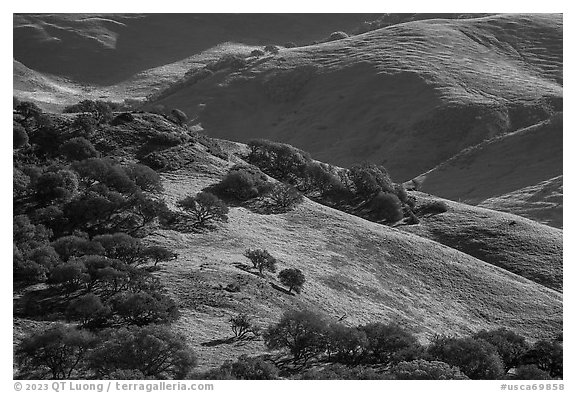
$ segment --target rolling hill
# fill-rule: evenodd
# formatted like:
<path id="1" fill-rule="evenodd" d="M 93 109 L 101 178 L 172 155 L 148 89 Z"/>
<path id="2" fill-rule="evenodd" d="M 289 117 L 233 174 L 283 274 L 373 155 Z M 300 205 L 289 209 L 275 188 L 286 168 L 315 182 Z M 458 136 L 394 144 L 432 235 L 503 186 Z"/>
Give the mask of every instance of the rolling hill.
<path id="1" fill-rule="evenodd" d="M 133 100 L 134 108 L 95 125 L 75 121 L 77 114 L 27 115 L 21 107 L 14 110 L 15 127 L 14 172 L 21 199 L 14 202 L 43 238 L 22 254 L 15 243 L 15 260 L 21 270 L 36 249 L 72 232 L 89 240 L 101 232 L 42 231 L 44 223 L 53 229 L 76 223 L 69 216 L 83 197 L 94 204 L 95 215 L 117 210 L 127 233 L 142 236 L 140 248 L 158 244 L 177 255 L 152 267 L 152 259 L 136 260 L 133 267 L 161 280 L 153 289 L 175 301 L 180 315 L 169 327 L 180 332 L 199 358 L 200 372 L 245 355 L 270 354 L 261 338 L 231 341 L 230 317 L 246 312 L 260 329 L 267 327 L 288 310 L 312 309 L 350 326 L 372 322 L 396 322 L 427 344 L 435 335 L 464 336 L 482 329 L 508 328 L 526 337 L 529 342 L 556 337 L 563 329 L 563 233 L 562 229 L 563 155 L 563 58 L 562 15 L 545 14 L 483 15 L 441 19 L 445 14 L 390 16 L 367 14 L 332 15 L 243 14 L 14 14 L 14 95 L 55 112 L 80 99 Z M 228 220 L 203 230 L 178 227 L 179 201 L 217 184 L 234 165 L 247 165 L 249 147 L 244 143 L 254 137 L 286 142 L 311 153 L 314 160 L 345 168 L 363 161 L 384 165 L 394 181 L 408 185 L 404 219 L 388 226 L 359 217 L 374 195 L 342 181 L 357 196 L 322 200 L 313 192 L 292 210 L 272 214 L 254 209 L 254 201 L 229 203 Z M 62 298 L 53 282 L 39 276 L 30 282 L 18 281 L 14 294 L 14 338 L 17 343 L 32 329 L 42 329 L 56 321 L 74 324 L 68 297 Z M 307 278 L 301 294 L 288 293 L 275 273 L 257 274 L 244 254 L 247 249 L 267 249 L 278 261 L 277 269 L 299 268 Z M 70 188 L 70 195 L 43 200 L 37 184 L 50 172 Z M 76 156 L 70 146 L 91 157 L 109 158 L 118 161 L 94 160 L 94 180 L 71 164 Z M 417 207 L 434 201 L 446 203 L 446 212 L 424 215 Z M 367 32 L 320 43 L 335 30 Z M 143 163 L 158 170 L 163 187 L 146 187 L 157 180 L 155 173 L 130 164 Z M 413 196 L 419 218 L 409 225 L 408 207 Z M 168 114 L 173 107 L 185 111 L 190 121 Z M 59 265 L 50 266 L 45 268 L 50 276 Z M 281 46 L 292 40 L 297 47 Z M 279 45 L 278 52 L 264 45 Z"/>
<path id="2" fill-rule="evenodd" d="M 562 110 L 562 15 L 497 15 L 467 20 L 428 20 L 403 23 L 340 40 L 299 48 L 281 49 L 279 55 L 250 58 L 244 69 L 217 72 L 213 76 L 176 90 L 156 103 L 183 109 L 213 136 L 240 141 L 258 137 L 286 142 L 310 152 L 317 159 L 344 166 L 364 160 L 384 164 L 396 180 L 408 180 L 435 167 L 466 148 L 498 135 L 510 132 L 546 119 L 555 111 Z"/>
<path id="3" fill-rule="evenodd" d="M 431 170 L 416 178 L 423 191 L 449 199 L 456 200 L 475 205 L 483 203 L 494 209 L 508 211 L 531 218 L 548 222 L 557 226 L 562 226 L 562 192 L 561 183 L 563 168 L 563 129 L 562 112 L 548 120 L 511 133 L 495 137 L 465 150 Z M 546 198 L 547 191 L 555 187 L 554 202 L 531 207 L 529 203 L 537 203 L 539 198 Z M 526 192 L 534 194 L 526 196 Z M 549 183 L 548 187 L 542 190 Z"/>
<path id="4" fill-rule="evenodd" d="M 508 327 L 527 337 L 529 341 L 552 337 L 562 328 L 562 297 L 556 276 L 561 252 L 560 230 L 543 231 L 541 225 L 513 215 L 452 203 L 449 212 L 422 219 L 420 224 L 399 229 L 371 222 L 306 199 L 291 212 L 279 214 L 260 214 L 243 205 L 230 207 L 229 220 L 211 231 L 186 232 L 170 229 L 156 229 L 142 240 L 147 244 L 157 244 L 176 251 L 178 257 L 154 272 L 179 307 L 182 316 L 172 326 L 182 333 L 199 357 L 200 371 L 245 354 L 255 355 L 266 351 L 262 340 L 230 342 L 229 318 L 240 312 L 249 313 L 259 327 L 264 327 L 273 322 L 287 309 L 315 309 L 334 319 L 343 317 L 346 324 L 395 321 L 416 334 L 424 344 L 436 334 L 464 335 L 486 328 Z M 231 166 L 242 163 L 246 150 L 242 145 L 198 136 L 176 146 L 159 148 L 166 154 L 171 152 L 180 169 L 162 171 L 163 197 L 172 209 L 177 209 L 176 202 L 186 196 L 193 195 L 219 181 Z M 133 112 L 133 120 L 101 129 L 92 137 L 97 144 L 106 139 L 107 155 L 121 158 L 122 162 L 134 162 L 148 148 L 146 144 L 152 132 L 182 134 L 184 129 L 157 115 Z M 249 261 L 242 255 L 247 248 L 264 248 L 280 260 L 278 268 L 297 267 L 305 273 L 306 283 L 302 293 L 296 296 L 287 294 L 274 274 L 258 277 L 249 267 Z M 28 328 L 49 325 L 49 320 L 34 320 L 16 316 L 14 333 L 17 340 Z M 478 248 L 460 247 L 454 233 L 465 230 L 465 236 L 479 240 Z M 547 287 L 535 282 L 542 277 L 551 277 Z M 239 292 L 225 290 L 229 284 L 238 285 Z M 510 229 L 509 220 L 518 221 L 517 229 Z M 426 201 L 427 195 L 415 193 L 417 200 Z M 485 251 L 499 261 L 486 259 L 486 254 L 474 251 Z M 21 294 L 15 294 L 16 305 Z M 70 122 L 69 115 L 62 120 Z M 489 242 L 490 236 L 498 241 Z"/>
<path id="5" fill-rule="evenodd" d="M 479 204 L 479 206 L 500 211 L 506 211 L 512 213 L 538 221 L 554 227 L 562 228 L 563 224 L 563 177 L 560 176 L 544 181 L 532 186 L 528 186 L 499 196 L 490 198 Z"/>
<path id="6" fill-rule="evenodd" d="M 40 72 L 67 77 L 78 82 L 100 85 L 112 85 L 125 80 L 139 72 L 182 60 L 226 42 L 236 42 L 252 45 L 294 43 L 302 44 L 326 37 L 335 30 L 349 30 L 358 26 L 361 22 L 375 18 L 376 14 L 14 14 L 13 20 L 14 40 L 14 58 L 28 67 Z"/>
<path id="7" fill-rule="evenodd" d="M 183 316 L 176 325 L 198 350 L 202 364 L 215 365 L 245 353 L 252 354 L 266 351 L 259 341 L 241 345 L 232 345 L 222 342 L 230 337 L 228 318 L 239 312 L 248 312 L 261 327 L 273 322 L 287 309 L 315 308 L 335 320 L 345 314 L 346 323 L 352 325 L 377 321 L 395 321 L 415 332 L 425 343 L 435 334 L 462 335 L 484 328 L 488 329 L 503 326 L 517 331 L 533 340 L 560 329 L 562 321 L 562 294 L 437 242 L 364 220 L 307 200 L 294 211 L 279 215 L 258 215 L 243 207 L 231 208 L 229 222 L 218 231 L 201 234 L 185 234 L 164 230 L 152 236 L 151 241 L 174 248 L 181 257 L 159 273 L 182 310 Z M 262 279 L 245 270 L 249 262 L 242 254 L 248 248 L 264 248 L 280 260 L 280 268 L 297 267 L 305 273 L 307 282 L 301 296 L 289 296 L 273 287 L 281 285 L 272 274 Z M 197 192 L 219 179 L 184 171 L 165 175 L 166 198 L 172 201 Z M 535 255 L 525 255 L 524 268 L 547 271 L 548 267 Z M 545 241 L 558 242 L 554 234 L 549 238 L 539 231 L 518 240 L 528 242 Z M 511 252 L 503 241 L 493 244 L 491 251 L 496 255 Z M 232 282 L 240 285 L 241 291 L 233 294 L 223 289 Z M 527 247 L 525 243 L 517 242 L 518 247 Z M 475 235 L 473 228 L 468 235 Z"/>

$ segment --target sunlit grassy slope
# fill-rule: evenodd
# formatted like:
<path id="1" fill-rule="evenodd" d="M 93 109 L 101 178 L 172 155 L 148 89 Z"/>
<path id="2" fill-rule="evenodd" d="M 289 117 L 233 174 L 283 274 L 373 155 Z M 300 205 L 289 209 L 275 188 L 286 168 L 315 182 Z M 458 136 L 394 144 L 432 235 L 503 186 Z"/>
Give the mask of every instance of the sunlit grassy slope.
<path id="1" fill-rule="evenodd" d="M 418 225 L 406 225 L 398 228 L 441 243 L 494 265 L 498 266 L 556 290 L 562 291 L 563 271 L 563 235 L 561 230 L 515 215 L 444 200 L 448 205 L 448 211 L 441 214 L 425 216 Z M 439 199 L 422 193 L 415 193 L 419 204 Z"/>
<path id="2" fill-rule="evenodd" d="M 561 248 L 557 250 L 559 230 L 543 231 L 532 222 L 512 215 L 451 203 L 450 212 L 425 220 L 411 233 L 365 220 L 305 199 L 303 203 L 288 213 L 272 215 L 259 214 L 244 207 L 231 207 L 228 221 L 212 231 L 185 233 L 172 230 L 157 230 L 142 240 L 148 244 L 160 244 L 176 251 L 179 258 L 165 264 L 155 273 L 178 304 L 182 313 L 175 326 L 199 355 L 201 368 L 206 369 L 243 354 L 252 355 L 266 351 L 262 341 L 231 342 L 230 317 L 240 312 L 248 313 L 259 327 L 264 327 L 274 322 L 288 309 L 315 309 L 334 320 L 341 319 L 349 325 L 381 321 L 394 321 L 411 330 L 425 343 L 436 334 L 463 335 L 485 328 L 508 327 L 532 340 L 553 336 L 562 330 L 562 293 L 483 260 L 431 239 L 454 236 L 457 224 L 471 238 L 486 242 L 495 233 L 502 233 L 506 239 L 495 238 L 488 253 L 510 260 L 530 272 L 547 268 L 543 259 L 547 256 L 551 271 L 556 267 Z M 236 153 L 245 150 L 242 145 L 221 141 L 221 146 L 230 156 L 228 160 L 213 156 L 205 145 L 195 140 L 181 146 L 182 169 L 162 174 L 164 186 L 163 196 L 171 207 L 176 209 L 176 202 L 219 181 L 231 166 L 242 161 Z M 182 134 L 185 130 L 157 115 L 135 113 L 133 122 L 98 131 L 96 138 L 106 138 L 112 153 L 125 161 L 133 161 L 150 131 Z M 280 260 L 278 268 L 297 267 L 305 273 L 306 281 L 302 294 L 288 295 L 274 274 L 266 273 L 264 277 L 257 276 L 242 253 L 248 248 L 264 248 Z M 36 321 L 16 319 L 15 334 L 18 338 L 33 326 L 40 326 Z M 507 227 L 509 219 L 517 221 L 517 234 Z M 238 284 L 240 292 L 225 291 L 227 284 Z M 510 258 L 516 254 L 518 261 Z"/>
<path id="3" fill-rule="evenodd" d="M 231 337 L 227 319 L 238 312 L 245 312 L 254 317 L 257 324 L 264 326 L 277 319 L 282 312 L 291 308 L 310 308 L 320 310 L 335 320 L 346 314 L 346 323 L 355 324 L 376 321 L 396 321 L 416 332 L 425 341 L 435 334 L 464 334 L 483 328 L 504 326 L 516 330 L 532 339 L 550 334 L 562 325 L 562 294 L 433 241 L 361 219 L 308 201 L 292 212 L 278 215 L 259 215 L 241 207 L 231 208 L 229 222 L 216 231 L 199 234 L 184 234 L 171 231 L 162 231 L 152 236 L 151 240 L 173 248 L 180 254 L 179 258 L 160 272 L 160 276 L 183 309 L 183 316 L 177 324 L 199 350 L 202 364 L 215 364 L 243 353 L 252 353 L 263 350 L 262 342 L 254 342 L 240 346 L 213 342 Z M 302 295 L 290 296 L 274 288 L 272 284 L 281 285 L 270 272 L 264 279 L 242 269 L 250 263 L 242 254 L 246 248 L 264 248 L 281 260 L 279 268 L 294 267 L 303 270 L 307 280 Z M 172 203 L 186 195 L 194 194 L 218 179 L 214 177 L 184 173 L 165 175 L 166 196 Z M 237 293 L 226 292 L 223 287 L 236 282 L 242 289 Z M 494 245 L 494 252 L 505 253 L 497 248 L 510 245 L 500 243 Z M 538 234 L 538 239 L 546 239 L 546 234 Z M 534 255 L 534 264 L 540 263 Z"/>
<path id="4" fill-rule="evenodd" d="M 522 188 L 500 196 L 489 198 L 478 205 L 490 209 L 510 212 L 525 217 L 556 227 L 562 228 L 563 224 L 563 176 L 558 176 L 535 185 Z"/>
<path id="5" fill-rule="evenodd" d="M 184 87 L 159 102 L 169 107 L 179 107 L 198 119 L 206 130 L 216 136 L 240 141 L 260 137 L 287 142 L 311 152 L 315 158 L 344 166 L 365 160 L 384 164 L 397 180 L 408 180 L 438 165 L 461 151 L 494 136 L 528 126 L 547 118 L 550 110 L 561 110 L 562 92 L 562 15 L 499 15 L 467 20 L 429 20 L 404 23 L 345 39 L 317 45 L 281 50 L 278 55 L 252 59 L 246 68 L 237 72 L 219 73 L 194 85 Z"/>

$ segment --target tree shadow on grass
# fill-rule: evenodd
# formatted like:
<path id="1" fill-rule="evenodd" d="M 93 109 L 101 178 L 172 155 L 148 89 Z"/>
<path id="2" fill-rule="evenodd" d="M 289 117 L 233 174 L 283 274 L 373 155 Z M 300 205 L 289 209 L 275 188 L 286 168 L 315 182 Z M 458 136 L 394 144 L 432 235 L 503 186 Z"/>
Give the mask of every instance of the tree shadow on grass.
<path id="1" fill-rule="evenodd" d="M 224 344 L 231 344 L 235 342 L 237 338 L 233 337 L 229 337 L 231 338 L 221 339 L 216 339 L 201 343 L 200 345 L 206 347 L 212 347 Z"/>
<path id="2" fill-rule="evenodd" d="M 291 292 L 290 292 L 284 288 L 283 288 L 272 282 L 270 282 L 271 287 L 287 295 L 294 296 L 295 296 L 295 293 Z"/>
<path id="3" fill-rule="evenodd" d="M 234 346 L 243 346 L 250 342 L 257 340 L 259 336 L 251 335 L 253 336 L 246 336 L 241 338 L 235 337 L 211 340 L 200 344 L 201 346 L 208 347 L 214 347 L 220 345 L 226 344 L 228 345 L 233 344 L 237 344 Z"/>
<path id="4" fill-rule="evenodd" d="M 250 266 L 246 264 L 239 262 L 235 263 L 234 262 L 233 266 L 243 271 L 254 275 L 260 278 L 261 278 L 259 272 L 251 270 L 254 269 Z"/>

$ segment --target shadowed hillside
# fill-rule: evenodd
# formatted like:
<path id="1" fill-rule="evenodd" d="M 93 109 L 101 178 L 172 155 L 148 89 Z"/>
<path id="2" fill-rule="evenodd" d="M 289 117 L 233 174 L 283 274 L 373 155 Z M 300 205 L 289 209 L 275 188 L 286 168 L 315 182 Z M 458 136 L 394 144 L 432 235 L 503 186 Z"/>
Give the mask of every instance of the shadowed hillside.
<path id="1" fill-rule="evenodd" d="M 403 23 L 349 38 L 303 48 L 283 49 L 275 56 L 267 56 L 248 62 L 246 68 L 226 74 L 219 73 L 198 83 L 175 91 L 159 103 L 180 107 L 199 120 L 206 130 L 216 136 L 241 141 L 257 136 L 287 142 L 311 152 L 318 159 L 343 166 L 363 160 L 384 164 L 395 178 L 406 180 L 434 167 L 464 149 L 496 135 L 530 125 L 548 117 L 550 113 L 561 108 L 562 94 L 562 17 L 553 15 L 500 15 L 468 20 L 432 20 Z"/>
<path id="2" fill-rule="evenodd" d="M 14 58 L 27 66 L 41 72 L 69 77 L 81 82 L 100 84 L 115 84 L 141 71 L 181 60 L 227 41 L 255 44 L 283 43 L 291 41 L 301 44 L 322 38 L 336 30 L 350 30 L 365 20 L 374 19 L 374 14 L 154 14 L 14 14 Z"/>
<path id="3" fill-rule="evenodd" d="M 563 162 L 563 140 L 562 113 L 549 120 L 524 129 L 488 140 L 462 152 L 428 172 L 416 178 L 423 191 L 446 198 L 472 204 L 478 204 L 490 199 L 490 207 L 498 209 L 498 197 L 510 193 L 514 194 L 500 201 L 513 199 L 515 193 L 524 194 L 528 191 L 520 191 L 526 187 L 534 187 L 538 188 L 537 184 L 547 181 L 562 174 Z M 542 214 L 533 216 L 527 212 L 531 210 L 528 205 L 525 210 L 521 208 L 522 202 L 517 200 L 518 209 L 503 208 L 504 211 L 519 212 L 524 211 L 529 218 L 546 219 Z M 548 214 L 561 219 L 561 213 L 553 213 L 554 209 L 561 208 L 561 198 L 559 204 L 547 205 Z M 531 202 L 519 196 L 527 203 Z"/>

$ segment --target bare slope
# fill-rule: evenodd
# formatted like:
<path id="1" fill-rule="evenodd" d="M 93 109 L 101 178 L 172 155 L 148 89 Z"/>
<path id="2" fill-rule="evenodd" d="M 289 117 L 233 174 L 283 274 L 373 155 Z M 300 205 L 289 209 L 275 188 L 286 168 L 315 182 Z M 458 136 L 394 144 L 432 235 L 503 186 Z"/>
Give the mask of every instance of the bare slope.
<path id="1" fill-rule="evenodd" d="M 374 14 L 69 14 L 15 14 L 13 19 L 14 31 L 14 58 L 37 71 L 69 77 L 81 82 L 100 84 L 110 84 L 119 82 L 141 71 L 178 61 L 227 41 L 241 42 L 248 44 L 282 44 L 288 41 L 303 43 L 322 38 L 337 30 L 350 30 L 365 20 L 374 19 Z"/>
<path id="2" fill-rule="evenodd" d="M 227 319 L 238 312 L 245 312 L 255 317 L 257 324 L 264 326 L 276 320 L 288 308 L 316 308 L 335 319 L 346 314 L 346 323 L 354 324 L 375 321 L 397 321 L 415 331 L 425 341 L 435 334 L 464 334 L 483 328 L 504 326 L 516 330 L 532 339 L 545 336 L 561 326 L 562 315 L 561 294 L 533 282 L 435 242 L 380 225 L 307 201 L 292 212 L 279 215 L 259 215 L 242 208 L 231 208 L 229 222 L 216 231 L 200 234 L 184 234 L 171 231 L 161 231 L 149 239 L 176 249 L 180 256 L 175 262 L 161 271 L 160 276 L 183 309 L 183 316 L 177 324 L 200 353 L 201 364 L 214 365 L 244 353 L 256 353 L 263 350 L 263 344 L 258 341 L 240 346 L 222 343 L 231 336 Z M 242 254 L 246 248 L 266 248 L 282 261 L 279 268 L 298 267 L 305 273 L 307 281 L 302 295 L 290 296 L 271 285 L 281 285 L 270 273 L 263 279 L 245 270 L 249 262 Z M 165 175 L 166 196 L 171 202 L 199 191 L 218 179 L 213 177 L 186 172 Z M 233 293 L 223 290 L 231 282 L 241 286 L 240 292 Z"/>
<path id="3" fill-rule="evenodd" d="M 562 15 L 498 15 L 468 20 L 429 20 L 404 23 L 341 40 L 301 48 L 281 49 L 278 55 L 252 59 L 248 67 L 238 72 L 216 75 L 191 86 L 186 86 L 160 102 L 169 107 L 179 107 L 198 119 L 207 131 L 218 137 L 242 141 L 255 137 L 262 137 L 287 142 L 311 152 L 315 158 L 344 166 L 364 160 L 385 164 L 395 179 L 407 180 L 432 168 L 466 148 L 493 136 L 533 124 L 548 117 L 550 112 L 562 108 Z"/>
<path id="4" fill-rule="evenodd" d="M 398 227 L 403 230 L 441 243 L 492 264 L 556 290 L 562 291 L 563 275 L 563 234 L 561 230 L 518 216 L 445 200 L 449 207 L 447 212 L 422 218 L 420 224 Z M 421 193 L 414 193 L 419 204 L 438 199 Z"/>

